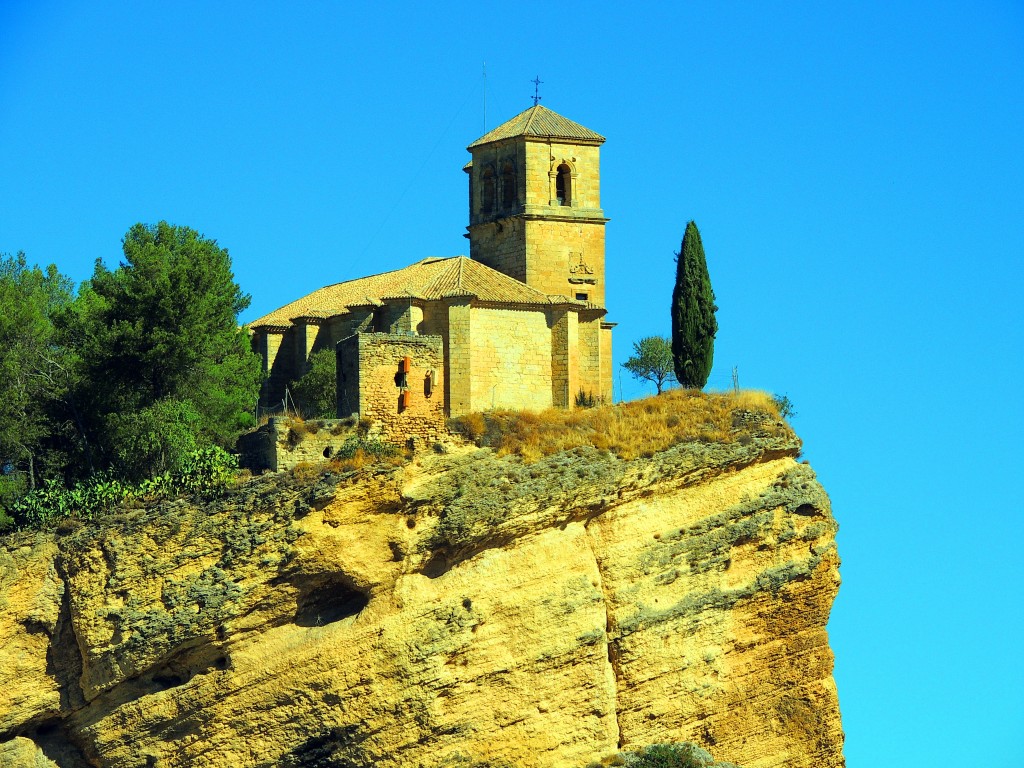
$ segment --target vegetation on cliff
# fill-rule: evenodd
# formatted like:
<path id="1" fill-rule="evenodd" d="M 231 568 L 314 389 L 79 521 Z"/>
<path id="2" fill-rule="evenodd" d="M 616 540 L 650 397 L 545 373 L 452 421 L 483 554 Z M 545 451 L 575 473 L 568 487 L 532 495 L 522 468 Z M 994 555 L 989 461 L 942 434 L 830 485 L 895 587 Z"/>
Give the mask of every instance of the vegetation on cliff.
<path id="1" fill-rule="evenodd" d="M 589 409 L 566 410 L 554 409 L 538 412 L 498 410 L 471 414 L 450 420 L 452 431 L 481 446 L 494 448 L 501 455 L 514 454 L 530 460 L 579 447 L 592 447 L 609 452 L 622 459 L 650 456 L 669 447 L 687 442 L 724 443 L 747 440 L 759 433 L 781 435 L 790 431 L 780 420 L 778 403 L 768 393 L 752 390 L 721 393 L 706 393 L 672 389 L 661 396 Z"/>
<path id="2" fill-rule="evenodd" d="M 50 470 L 47 447 L 57 417 L 53 409 L 67 391 L 70 361 L 68 352 L 58 341 L 54 319 L 72 300 L 73 284 L 52 265 L 44 270 L 37 266 L 29 267 L 24 254 L 20 252 L 17 256 L 0 259 L 0 462 L 4 464 L 0 484 L 0 519 L 4 506 L 26 490 L 33 488 Z"/>
<path id="3" fill-rule="evenodd" d="M 633 343 L 634 353 L 622 366 L 637 379 L 649 381 L 655 384 L 657 390 L 657 394 L 661 394 L 665 385 L 674 377 L 674 364 L 671 343 L 671 339 L 660 336 L 650 336 Z"/>
<path id="4" fill-rule="evenodd" d="M 708 751 L 692 743 L 686 742 L 677 744 L 653 744 L 639 751 L 626 752 L 615 758 L 608 764 L 625 766 L 632 768 L 739 768 L 735 764 L 727 762 L 716 762 Z M 598 763 L 587 768 L 598 768 Z"/>
<path id="5" fill-rule="evenodd" d="M 672 300 L 672 348 L 677 379 L 683 387 L 702 389 L 705 385 L 712 369 L 714 342 L 718 328 L 715 313 L 717 309 L 708 271 L 700 234 L 694 222 L 690 221 L 687 225 L 677 259 L 677 271 Z"/>
<path id="6" fill-rule="evenodd" d="M 228 251 L 193 230 L 161 222 L 154 226 L 134 225 L 123 240 L 124 262 L 113 272 L 98 261 L 93 277 L 80 291 L 69 327 L 79 359 L 78 397 L 88 417 L 84 427 L 99 454 L 98 461 L 127 477 L 145 477 L 175 468 L 192 451 L 212 444 L 230 448 L 240 431 L 254 424 L 252 412 L 260 380 L 259 359 L 251 352 L 246 331 L 238 325 L 237 316 L 251 301 L 234 281 Z"/>
<path id="7" fill-rule="evenodd" d="M 118 497 L 120 485 L 160 480 L 180 471 L 194 475 L 194 465 L 211 447 L 230 448 L 241 430 L 253 424 L 252 408 L 260 381 L 259 362 L 236 318 L 250 301 L 234 281 L 228 251 L 190 229 L 161 222 L 154 226 L 134 225 L 123 239 L 123 262 L 111 271 L 98 259 L 92 279 L 82 284 L 75 297 L 72 282 L 51 267 L 29 267 L 23 254 L 0 262 L 0 530 L 10 526 L 20 498 L 43 489 L 55 502 L 68 493 L 70 498 Z"/>

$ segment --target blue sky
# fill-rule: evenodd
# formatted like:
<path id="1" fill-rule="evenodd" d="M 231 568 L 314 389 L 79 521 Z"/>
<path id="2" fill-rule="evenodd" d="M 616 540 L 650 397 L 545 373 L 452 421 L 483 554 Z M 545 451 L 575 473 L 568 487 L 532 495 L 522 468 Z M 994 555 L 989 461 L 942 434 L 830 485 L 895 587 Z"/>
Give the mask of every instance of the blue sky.
<path id="1" fill-rule="evenodd" d="M 117 264 L 121 239 L 132 223 L 165 220 L 193 227 L 229 249 L 239 282 L 253 298 L 248 320 L 327 283 L 400 267 L 427 256 L 467 253 L 466 144 L 531 104 L 533 76 L 540 75 L 543 104 L 603 134 L 602 201 L 607 216 L 608 304 L 616 329 L 616 363 L 642 335 L 667 334 L 674 255 L 689 218 L 700 227 L 721 312 L 712 386 L 727 387 L 735 365 L 742 386 L 789 394 L 798 412 L 794 422 L 839 518 L 844 582 L 829 625 L 851 768 L 939 765 L 952 757 L 993 767 L 1024 765 L 1021 646 L 1024 509 L 1017 483 L 1023 407 L 1012 390 L 1022 382 L 1022 258 L 1024 254 L 1024 5 L 1019 2 L 756 3 L 472 3 L 351 5 L 338 3 L 96 3 L 5 0 L 0 6 L 0 253 L 24 250 L 32 262 L 53 263 L 78 282 L 90 276 L 95 259 Z M 623 375 L 615 393 L 629 399 L 650 391 Z M 482 70 L 487 62 L 486 124 Z"/>

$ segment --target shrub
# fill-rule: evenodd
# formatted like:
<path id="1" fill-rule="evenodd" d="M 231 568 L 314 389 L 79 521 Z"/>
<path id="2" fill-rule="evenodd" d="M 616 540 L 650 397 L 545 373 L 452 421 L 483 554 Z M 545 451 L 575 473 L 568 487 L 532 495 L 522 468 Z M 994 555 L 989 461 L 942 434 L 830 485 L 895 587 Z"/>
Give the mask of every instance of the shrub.
<path id="1" fill-rule="evenodd" d="M 593 408 L 598 402 L 592 392 L 585 392 L 581 387 L 575 398 L 575 405 L 579 408 Z"/>
<path id="2" fill-rule="evenodd" d="M 725 762 L 716 762 L 710 753 L 695 744 L 686 742 L 674 744 L 657 744 L 651 745 L 638 752 L 631 752 L 623 753 L 623 765 L 635 768 L 739 768 L 733 764 Z"/>
<path id="3" fill-rule="evenodd" d="M 487 425 L 482 413 L 471 413 L 449 420 L 449 427 L 450 431 L 467 439 L 475 443 L 482 439 L 487 429 Z"/>
<path id="4" fill-rule="evenodd" d="M 134 479 L 176 470 L 200 447 L 197 440 L 202 428 L 202 416 L 190 401 L 169 398 L 156 401 L 152 405 L 133 411 L 107 416 L 105 429 L 112 446 L 109 452 L 116 457 L 120 476 Z"/>
<path id="5" fill-rule="evenodd" d="M 402 451 L 395 445 L 357 435 L 353 435 L 346 439 L 344 443 L 338 448 L 331 460 L 331 467 L 338 469 L 358 469 L 368 464 L 383 460 L 395 463 L 400 463 L 402 459 Z"/>
<path id="6" fill-rule="evenodd" d="M 183 459 L 178 470 L 135 483 L 125 482 L 107 473 L 100 473 L 69 488 L 52 479 L 9 506 L 10 516 L 19 528 L 42 528 L 61 518 L 73 516 L 89 520 L 133 500 L 145 500 L 149 501 L 181 495 L 209 498 L 220 495 L 233 483 L 237 467 L 237 458 L 216 446 L 194 452 Z"/>
<path id="7" fill-rule="evenodd" d="M 400 452 L 398 447 L 392 444 L 357 436 L 351 436 L 339 447 L 335 455 L 339 459 L 353 458 L 361 450 L 365 455 L 377 458 L 397 456 Z"/>
<path id="8" fill-rule="evenodd" d="M 208 497 L 222 494 L 234 481 L 238 467 L 237 457 L 218 447 L 214 446 L 193 453 L 183 462 L 179 471 L 171 475 L 171 487 L 174 492 Z"/>
<path id="9" fill-rule="evenodd" d="M 790 420 L 797 415 L 790 398 L 786 395 L 774 394 L 772 399 L 777 407 L 779 415 L 782 419 Z"/>

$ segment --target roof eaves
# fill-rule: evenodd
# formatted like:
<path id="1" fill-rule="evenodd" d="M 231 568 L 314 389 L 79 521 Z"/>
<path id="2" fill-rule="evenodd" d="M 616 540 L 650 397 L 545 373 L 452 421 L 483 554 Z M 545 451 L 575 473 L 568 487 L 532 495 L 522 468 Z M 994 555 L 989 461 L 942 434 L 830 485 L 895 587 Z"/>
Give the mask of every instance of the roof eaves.
<path id="1" fill-rule="evenodd" d="M 368 307 L 378 307 L 383 306 L 383 302 L 378 298 L 366 296 L 363 299 L 355 301 L 349 303 L 349 307 L 361 308 Z"/>
<path id="2" fill-rule="evenodd" d="M 406 289 L 400 292 L 384 294 L 380 298 L 382 302 L 394 301 L 425 300 L 425 296 Z"/>

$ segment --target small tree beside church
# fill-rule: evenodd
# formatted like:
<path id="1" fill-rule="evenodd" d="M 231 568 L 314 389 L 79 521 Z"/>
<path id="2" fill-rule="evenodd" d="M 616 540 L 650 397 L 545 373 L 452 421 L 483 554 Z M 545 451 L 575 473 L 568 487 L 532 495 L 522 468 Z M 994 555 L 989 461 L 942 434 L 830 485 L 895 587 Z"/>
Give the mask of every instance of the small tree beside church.
<path id="1" fill-rule="evenodd" d="M 673 375 L 673 358 L 671 340 L 661 336 L 650 336 L 633 343 L 634 354 L 622 366 L 639 380 L 646 380 L 655 384 L 658 394 L 661 394 L 665 385 Z"/>
<path id="2" fill-rule="evenodd" d="M 307 372 L 293 384 L 291 390 L 303 417 L 308 418 L 335 418 L 337 409 L 336 362 L 336 352 L 332 349 L 322 349 L 312 354 L 309 359 Z"/>
<path id="3" fill-rule="evenodd" d="M 676 376 L 682 387 L 702 389 L 705 385 L 712 369 L 714 341 L 717 329 L 715 297 L 711 285 L 700 235 L 694 221 L 687 224 L 680 251 L 677 255 L 677 272 L 672 301 L 672 350 Z"/>

